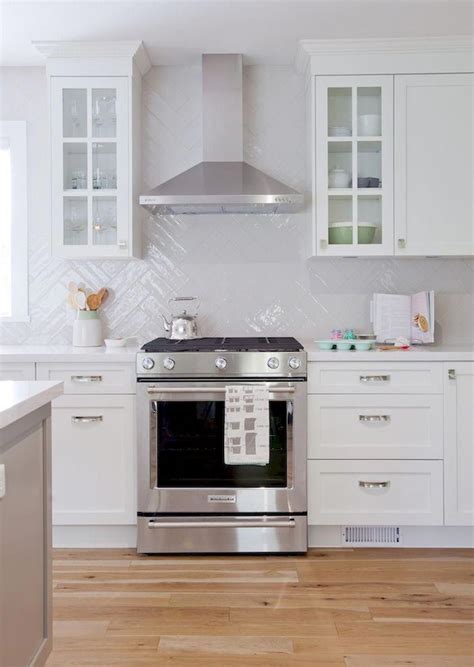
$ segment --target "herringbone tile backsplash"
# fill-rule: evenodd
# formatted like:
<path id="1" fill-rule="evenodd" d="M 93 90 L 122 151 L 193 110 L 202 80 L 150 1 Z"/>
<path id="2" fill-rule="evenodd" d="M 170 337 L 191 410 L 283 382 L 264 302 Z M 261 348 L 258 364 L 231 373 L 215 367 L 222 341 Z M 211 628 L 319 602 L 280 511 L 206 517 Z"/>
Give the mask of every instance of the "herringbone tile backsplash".
<path id="1" fill-rule="evenodd" d="M 202 335 L 244 335 L 260 333 L 297 336 L 306 339 L 326 336 L 332 327 L 354 327 L 361 331 L 369 330 L 369 299 L 374 291 L 410 293 L 424 289 L 436 290 L 437 341 L 448 343 L 470 342 L 474 339 L 473 310 L 474 260 L 453 259 L 308 259 L 310 246 L 310 220 L 307 212 L 289 216 L 199 216 L 151 219 L 143 210 L 144 247 L 143 260 L 115 261 L 66 261 L 50 257 L 48 250 L 48 174 L 37 168 L 47 150 L 46 76 L 41 68 L 12 68 L 0 74 L 6 91 L 11 93 L 2 106 L 3 118 L 28 120 L 29 143 L 30 303 L 31 321 L 27 324 L 4 324 L 0 328 L 1 343 L 71 343 L 73 314 L 66 306 L 66 285 L 71 279 L 95 288 L 109 286 L 112 296 L 102 312 L 109 336 L 137 336 L 140 342 L 162 334 L 160 312 L 166 312 L 169 297 L 179 295 L 195 295 L 201 299 L 200 322 Z M 244 148 L 247 161 L 302 191 L 307 179 L 305 172 L 305 112 L 303 79 L 289 67 L 244 67 Z M 201 73 L 198 67 L 154 67 L 145 77 L 143 95 L 143 175 L 145 191 L 201 160 Z"/>

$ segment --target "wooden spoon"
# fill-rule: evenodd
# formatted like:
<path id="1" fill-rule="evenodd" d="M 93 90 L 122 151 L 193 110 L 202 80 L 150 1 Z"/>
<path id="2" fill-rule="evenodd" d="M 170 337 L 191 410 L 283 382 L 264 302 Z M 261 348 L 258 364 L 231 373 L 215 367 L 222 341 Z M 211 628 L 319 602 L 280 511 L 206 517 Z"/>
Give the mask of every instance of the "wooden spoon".
<path id="1" fill-rule="evenodd" d="M 78 291 L 78 287 L 76 283 L 74 281 L 70 281 L 68 284 L 68 288 L 71 293 L 75 293 Z"/>
<path id="2" fill-rule="evenodd" d="M 78 308 L 77 301 L 76 303 L 75 293 L 71 292 L 68 294 L 67 301 L 68 305 L 73 309 L 77 310 Z"/>
<path id="3" fill-rule="evenodd" d="M 100 305 L 105 301 L 109 294 L 107 289 L 106 288 L 102 288 L 98 291 L 97 295 L 99 299 L 99 305 Z"/>
<path id="4" fill-rule="evenodd" d="M 87 305 L 90 311 L 95 311 L 100 307 L 101 303 L 100 299 L 98 295 L 99 294 L 92 293 L 87 296 Z"/>

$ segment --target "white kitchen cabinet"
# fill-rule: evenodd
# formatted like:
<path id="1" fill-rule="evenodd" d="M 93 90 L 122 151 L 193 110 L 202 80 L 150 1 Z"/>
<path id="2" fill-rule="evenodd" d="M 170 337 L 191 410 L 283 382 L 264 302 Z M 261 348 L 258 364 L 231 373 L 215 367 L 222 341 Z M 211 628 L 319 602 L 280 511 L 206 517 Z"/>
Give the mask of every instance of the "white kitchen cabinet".
<path id="1" fill-rule="evenodd" d="M 395 254 L 402 256 L 419 255 L 453 255 L 468 256 L 474 254 L 474 154 L 473 150 L 474 130 L 474 74 L 451 74 L 400 75 L 395 78 Z"/>
<path id="2" fill-rule="evenodd" d="M 323 76 L 315 78 L 315 189 L 316 223 L 314 229 L 314 254 L 321 256 L 356 256 L 389 255 L 393 253 L 393 76 Z"/>
<path id="3" fill-rule="evenodd" d="M 26 381 L 35 380 L 35 362 L 6 362 L 0 361 L 0 381 L 10 380 L 11 381 Z"/>
<path id="4" fill-rule="evenodd" d="M 135 524 L 136 520 L 135 415 L 135 397 L 131 395 L 92 395 L 65 395 L 54 401 L 52 413 L 53 469 L 52 477 L 53 511 L 53 525 Z"/>
<path id="5" fill-rule="evenodd" d="M 466 362 L 463 363 L 444 363 L 445 385 L 445 426 L 444 430 L 445 444 L 444 473 L 445 510 L 445 525 L 474 525 L 474 363 Z"/>
<path id="6" fill-rule="evenodd" d="M 64 394 L 134 394 L 136 387 L 136 377 L 134 363 L 103 362 L 99 361 L 95 363 L 75 362 L 41 362 L 37 364 L 37 380 L 62 381 L 64 385 Z"/>

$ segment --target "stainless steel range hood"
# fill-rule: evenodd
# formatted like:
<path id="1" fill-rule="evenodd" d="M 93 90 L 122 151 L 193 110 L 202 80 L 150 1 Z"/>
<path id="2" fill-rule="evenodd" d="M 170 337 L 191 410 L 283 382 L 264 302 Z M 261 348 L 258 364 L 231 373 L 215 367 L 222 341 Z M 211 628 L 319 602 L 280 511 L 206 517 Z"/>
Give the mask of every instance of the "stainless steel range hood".
<path id="1" fill-rule="evenodd" d="M 242 55 L 203 55 L 203 161 L 160 185 L 148 193 L 140 196 L 140 204 L 154 214 L 258 213 L 291 213 L 303 206 L 303 195 L 243 161 L 242 100 Z"/>

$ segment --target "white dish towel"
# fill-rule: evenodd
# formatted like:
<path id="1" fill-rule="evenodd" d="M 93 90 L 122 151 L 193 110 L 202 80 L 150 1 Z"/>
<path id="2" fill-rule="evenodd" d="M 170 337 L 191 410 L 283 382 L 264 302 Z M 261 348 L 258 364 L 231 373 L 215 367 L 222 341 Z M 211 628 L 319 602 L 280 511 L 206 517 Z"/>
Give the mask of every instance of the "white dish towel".
<path id="1" fill-rule="evenodd" d="M 269 436 L 269 395 L 268 388 L 263 385 L 231 385 L 226 387 L 225 404 L 225 443 L 224 460 L 226 465 L 268 465 L 270 457 Z"/>

